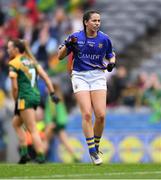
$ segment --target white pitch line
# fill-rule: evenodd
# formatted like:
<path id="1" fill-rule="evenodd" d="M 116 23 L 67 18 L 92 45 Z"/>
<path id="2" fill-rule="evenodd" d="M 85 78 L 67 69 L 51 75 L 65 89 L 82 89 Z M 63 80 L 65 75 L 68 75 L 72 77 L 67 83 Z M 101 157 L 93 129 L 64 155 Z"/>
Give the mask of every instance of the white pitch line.
<path id="1" fill-rule="evenodd" d="M 30 176 L 16 177 L 12 177 L 12 179 L 41 179 L 50 178 L 48 179 L 53 178 L 67 178 L 68 176 L 68 178 L 72 177 L 70 178 L 85 177 L 89 177 L 94 175 L 95 176 L 108 176 L 123 175 L 141 175 L 156 174 L 161 174 L 161 171 L 154 171 L 148 172 L 150 171 L 145 171 L 143 172 L 118 172 L 104 173 L 88 174 L 71 174 L 63 175 L 59 174 L 61 175 L 56 174 L 58 175 L 44 176 Z"/>

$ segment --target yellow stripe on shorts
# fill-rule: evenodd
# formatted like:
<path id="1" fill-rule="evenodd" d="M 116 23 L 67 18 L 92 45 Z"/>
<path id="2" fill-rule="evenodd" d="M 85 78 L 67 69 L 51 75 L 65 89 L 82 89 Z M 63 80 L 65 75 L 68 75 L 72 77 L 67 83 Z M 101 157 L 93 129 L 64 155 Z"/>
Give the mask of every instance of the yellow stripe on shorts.
<path id="1" fill-rule="evenodd" d="M 21 110 L 25 109 L 25 100 L 23 99 L 19 99 L 18 102 L 18 109 Z"/>

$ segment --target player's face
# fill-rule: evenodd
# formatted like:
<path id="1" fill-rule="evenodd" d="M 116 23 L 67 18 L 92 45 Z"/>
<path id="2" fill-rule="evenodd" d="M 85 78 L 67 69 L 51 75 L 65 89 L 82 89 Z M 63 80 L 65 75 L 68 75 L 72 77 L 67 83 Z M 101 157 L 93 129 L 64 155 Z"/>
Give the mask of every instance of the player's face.
<path id="1" fill-rule="evenodd" d="M 91 15 L 91 16 L 89 20 L 85 22 L 87 30 L 94 32 L 97 32 L 99 30 L 100 26 L 100 21 L 101 23 L 100 19 L 100 15 L 96 13 L 92 14 Z"/>
<path id="2" fill-rule="evenodd" d="M 8 46 L 7 51 L 9 55 L 9 58 L 12 59 L 16 56 L 16 48 L 14 46 L 12 41 L 9 41 L 7 46 L 7 48 Z"/>

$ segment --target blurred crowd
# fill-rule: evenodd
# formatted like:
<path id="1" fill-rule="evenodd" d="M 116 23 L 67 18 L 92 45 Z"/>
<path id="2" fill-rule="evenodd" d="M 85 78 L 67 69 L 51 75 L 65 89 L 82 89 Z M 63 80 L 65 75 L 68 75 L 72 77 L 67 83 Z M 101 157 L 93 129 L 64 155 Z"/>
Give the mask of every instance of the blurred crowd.
<path id="1" fill-rule="evenodd" d="M 76 106 L 74 98 L 72 94 L 72 89 L 70 79 L 70 66 L 72 60 L 70 56 L 65 60 L 59 63 L 57 57 L 57 50 L 59 45 L 64 41 L 68 34 L 78 30 L 82 29 L 82 15 L 85 10 L 92 7 L 96 1 L 92 0 L 5 0 L 0 1 L 0 139 L 4 137 L 3 126 L 4 120 L 13 113 L 14 105 L 10 93 L 10 82 L 8 78 L 8 56 L 6 50 L 7 41 L 11 38 L 25 38 L 29 43 L 33 53 L 52 79 L 55 87 L 64 100 L 60 107 L 56 107 L 50 111 L 50 106 L 48 102 L 48 94 L 45 87 L 44 82 L 40 79 L 38 83 L 41 94 L 42 100 L 40 109 L 39 109 L 42 114 L 47 113 L 46 119 L 50 118 L 49 111 L 52 112 L 52 118 L 57 119 L 51 128 L 55 128 L 58 123 L 58 130 L 65 128 L 64 124 L 66 124 L 67 114 L 71 112 L 74 107 Z M 131 79 L 130 72 L 123 66 L 118 66 L 111 74 L 107 73 L 108 85 L 108 93 L 107 102 L 108 106 L 112 108 L 121 105 L 133 107 L 138 106 L 148 106 L 154 110 L 154 115 L 151 119 L 155 121 L 161 118 L 161 114 L 160 110 L 161 104 L 161 84 L 159 78 L 155 73 L 150 75 L 145 72 L 140 72 L 137 77 Z M 65 139 L 64 134 L 60 133 L 60 137 L 62 138 L 62 142 L 66 142 Z M 72 152 L 68 144 L 67 147 Z M 41 120 L 45 118 L 44 114 Z"/>
<path id="2" fill-rule="evenodd" d="M 56 133 L 71 155 L 73 153 L 72 147 L 66 142 L 67 135 L 64 130 L 67 123 L 67 114 L 75 102 L 71 100 L 73 98 L 69 71 L 71 60 L 66 60 L 59 63 L 58 64 L 57 53 L 58 46 L 63 43 L 68 34 L 78 30 L 82 29 L 82 16 L 83 12 L 94 4 L 94 0 L 44 0 L 2 0 L 0 2 L 0 157 L 5 157 L 1 151 L 3 148 L 3 144 L 5 136 L 4 130 L 8 131 L 6 134 L 11 130 L 6 130 L 5 125 L 8 119 L 10 121 L 13 115 L 14 103 L 10 91 L 11 93 L 10 81 L 8 77 L 8 64 L 7 43 L 10 38 L 17 38 L 26 39 L 30 45 L 32 52 L 52 79 L 55 89 L 63 101 L 57 105 L 52 104 L 49 100 L 47 91 L 43 80 L 39 79 L 38 81 L 38 85 L 41 95 L 41 105 L 38 109 L 37 116 L 38 123 L 37 124 L 41 132 L 45 131 L 45 135 L 46 149 L 47 147 L 47 140 L 51 139 Z M 26 133 L 29 144 L 32 144 L 30 136 Z"/>
<path id="3" fill-rule="evenodd" d="M 85 9 L 92 6 L 94 2 L 93 0 L 85 1 L 76 0 L 60 1 L 49 0 L 45 1 L 39 0 L 16 0 L 12 1 L 8 0 L 6 1 L 2 1 L 0 5 L 0 75 L 0 87 L 5 93 L 9 93 L 10 89 L 8 80 L 8 60 L 6 51 L 6 47 L 7 41 L 11 38 L 22 38 L 26 39 L 29 43 L 31 47 L 33 53 L 43 67 L 48 72 L 50 76 L 55 78 L 55 83 L 58 83 L 60 85 L 65 97 L 68 97 L 67 93 L 71 90 L 70 82 L 66 81 L 68 68 L 70 61 L 64 61 L 58 64 L 57 54 L 57 50 L 59 45 L 64 41 L 68 34 L 73 32 L 82 28 L 82 21 L 81 17 Z M 40 88 L 42 88 L 42 82 L 40 82 Z M 43 94 L 43 89 L 41 89 L 41 90 Z"/>
<path id="4" fill-rule="evenodd" d="M 153 114 L 150 121 L 155 122 L 160 121 L 161 117 L 161 109 L 160 111 L 161 103 L 161 83 L 159 75 L 155 72 L 150 74 L 148 72 L 144 71 L 140 72 L 137 76 L 133 77 L 127 70 L 124 66 L 120 66 L 113 73 L 110 77 L 108 81 L 108 90 L 107 105 L 112 108 L 117 106 L 120 105 L 132 107 L 139 107 L 144 106 L 148 107 L 152 110 Z"/>

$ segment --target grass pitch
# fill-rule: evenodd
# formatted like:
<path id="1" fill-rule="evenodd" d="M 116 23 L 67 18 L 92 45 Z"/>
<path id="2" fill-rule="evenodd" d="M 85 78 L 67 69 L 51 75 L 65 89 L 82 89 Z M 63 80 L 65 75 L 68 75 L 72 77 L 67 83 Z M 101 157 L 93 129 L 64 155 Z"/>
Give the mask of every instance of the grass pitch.
<path id="1" fill-rule="evenodd" d="M 161 179 L 161 164 L 104 164 L 100 166 L 96 166 L 92 164 L 86 164 L 82 163 L 78 164 L 63 164 L 59 163 L 59 164 L 54 163 L 52 164 L 45 164 L 41 165 L 35 164 L 20 165 L 14 164 L 0 164 L 0 178 L 19 179 Z"/>

